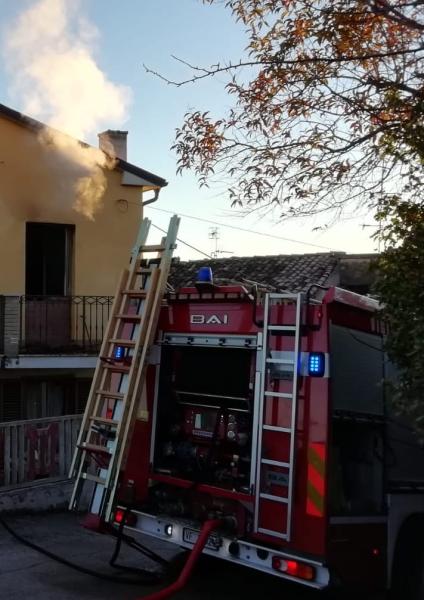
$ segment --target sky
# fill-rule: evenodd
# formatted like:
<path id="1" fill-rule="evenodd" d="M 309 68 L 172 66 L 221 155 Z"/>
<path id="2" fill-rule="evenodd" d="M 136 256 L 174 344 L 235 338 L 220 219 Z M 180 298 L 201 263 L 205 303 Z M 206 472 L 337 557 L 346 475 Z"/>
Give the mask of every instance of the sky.
<path id="1" fill-rule="evenodd" d="M 179 238 L 198 250 L 180 243 L 175 254 L 183 259 L 201 259 L 218 248 L 219 256 L 286 254 L 337 251 L 356 253 L 377 251 L 376 244 L 369 236 L 376 230 L 370 215 L 353 216 L 324 231 L 314 231 L 315 227 L 323 224 L 313 218 L 278 222 L 278 216 L 261 216 L 257 211 L 249 215 L 241 215 L 239 210 L 232 209 L 224 189 L 213 187 L 200 189 L 193 173 L 176 174 L 176 157 L 171 148 L 177 126 L 181 125 L 185 113 L 190 109 L 209 110 L 215 115 L 230 106 L 230 99 L 223 90 L 225 79 L 219 77 L 180 87 L 170 85 L 146 71 L 143 64 L 173 80 L 184 80 L 190 73 L 173 55 L 200 66 L 207 66 L 232 59 L 237 61 L 248 41 L 242 26 L 234 21 L 229 11 L 221 4 L 205 5 L 199 0 L 74 0 L 59 0 L 78 7 L 78 15 L 84 19 L 84 32 L 96 63 L 106 78 L 125 94 L 119 110 L 108 110 L 108 87 L 97 89 L 100 99 L 96 107 L 100 113 L 112 116 L 104 128 L 128 130 L 128 160 L 166 179 L 169 185 L 162 190 L 158 202 L 145 209 L 145 215 L 152 219 L 153 224 L 165 229 L 172 213 L 176 212 L 182 215 Z M 19 65 L 13 65 L 13 52 L 0 62 L 0 102 L 18 110 L 25 110 L 28 91 L 24 86 L 17 90 L 16 75 Z M 1 15 L 0 42 L 12 34 L 19 15 L 38 4 L 40 0 L 0 0 Z M 32 103 L 30 116 L 43 119 L 43 108 Z M 97 146 L 96 132 L 87 130 L 84 140 Z M 90 78 L 92 90 L 97 80 L 88 75 L 77 83 L 80 89 Z M 219 240 L 210 239 L 211 229 L 217 227 Z M 262 236 L 236 229 L 246 229 L 267 234 Z M 213 221 L 208 223 L 198 219 Z"/>

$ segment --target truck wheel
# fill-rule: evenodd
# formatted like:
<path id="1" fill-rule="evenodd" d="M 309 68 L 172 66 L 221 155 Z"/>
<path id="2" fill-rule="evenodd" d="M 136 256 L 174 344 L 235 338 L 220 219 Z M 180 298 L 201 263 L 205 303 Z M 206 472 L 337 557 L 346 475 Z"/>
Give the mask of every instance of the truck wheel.
<path id="1" fill-rule="evenodd" d="M 397 597 L 403 600 L 423 600 L 424 596 L 424 550 L 418 548 L 418 540 L 416 540 L 415 556 L 412 556 L 412 552 L 410 552 L 410 559 L 401 578 L 401 586 Z"/>
<path id="2" fill-rule="evenodd" d="M 394 600 L 423 600 L 424 596 L 424 522 L 423 518 L 413 518 L 403 526 L 398 538 L 395 552 L 393 568 L 391 598 Z"/>

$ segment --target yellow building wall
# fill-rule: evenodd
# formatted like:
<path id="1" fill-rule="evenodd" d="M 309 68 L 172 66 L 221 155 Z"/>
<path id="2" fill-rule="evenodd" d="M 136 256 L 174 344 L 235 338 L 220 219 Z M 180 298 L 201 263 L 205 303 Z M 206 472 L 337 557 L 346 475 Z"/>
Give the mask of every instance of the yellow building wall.
<path id="1" fill-rule="evenodd" d="M 121 186 L 122 173 L 104 169 L 107 186 L 100 208 L 93 221 L 73 209 L 75 197 L 74 185 L 80 174 L 73 164 L 58 152 L 57 148 L 41 143 L 38 133 L 0 116 L 0 294 L 20 295 L 25 293 L 25 240 L 26 222 L 57 223 L 75 225 L 73 253 L 72 295 L 113 295 L 120 272 L 128 263 L 130 249 L 134 243 L 142 215 L 141 202 L 142 187 Z"/>

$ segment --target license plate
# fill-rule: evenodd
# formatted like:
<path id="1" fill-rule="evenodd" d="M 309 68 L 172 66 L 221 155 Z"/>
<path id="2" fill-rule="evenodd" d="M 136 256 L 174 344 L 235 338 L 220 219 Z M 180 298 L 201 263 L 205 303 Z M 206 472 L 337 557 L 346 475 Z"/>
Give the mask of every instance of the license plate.
<path id="1" fill-rule="evenodd" d="M 194 545 L 196 543 L 199 536 L 199 532 L 188 528 L 184 528 L 183 533 L 183 540 L 186 542 Z M 209 549 L 215 550 L 219 550 L 222 543 L 221 539 L 218 536 L 213 535 L 209 536 L 205 547 Z"/>

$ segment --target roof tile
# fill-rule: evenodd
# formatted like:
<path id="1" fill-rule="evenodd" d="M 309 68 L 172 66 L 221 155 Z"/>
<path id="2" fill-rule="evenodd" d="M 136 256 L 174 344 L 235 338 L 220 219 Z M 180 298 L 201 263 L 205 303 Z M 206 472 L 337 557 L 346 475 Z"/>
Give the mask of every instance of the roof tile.
<path id="1" fill-rule="evenodd" d="M 236 257 L 205 260 L 183 261 L 174 261 L 170 272 L 169 283 L 175 288 L 194 285 L 198 270 L 203 266 L 211 266 L 215 283 L 246 283 L 246 280 L 252 281 L 267 287 L 272 287 L 282 291 L 293 292 L 306 291 L 312 284 L 325 285 L 333 272 L 337 269 L 342 253 L 315 253 L 317 254 L 293 255 L 283 255 Z"/>

